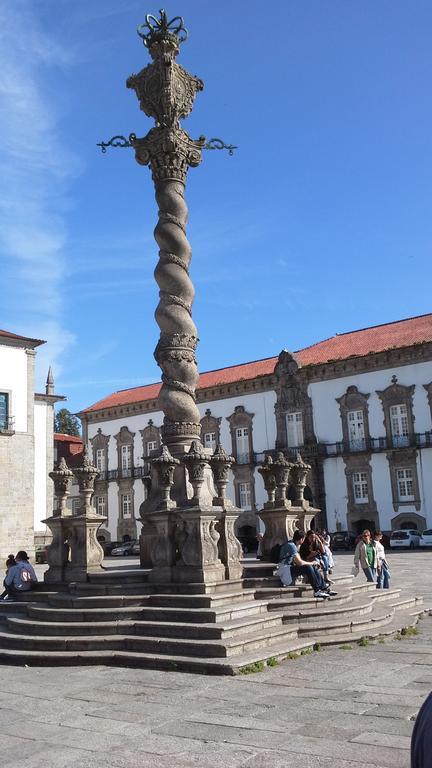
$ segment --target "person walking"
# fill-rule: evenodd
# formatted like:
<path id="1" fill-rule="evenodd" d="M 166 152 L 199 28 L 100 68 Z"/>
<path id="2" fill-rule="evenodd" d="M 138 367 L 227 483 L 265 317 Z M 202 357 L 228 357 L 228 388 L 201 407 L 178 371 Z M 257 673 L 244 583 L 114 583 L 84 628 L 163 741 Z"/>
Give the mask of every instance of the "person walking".
<path id="1" fill-rule="evenodd" d="M 354 555 L 354 569 L 358 574 L 359 568 L 359 563 L 362 568 L 368 582 L 376 582 L 377 564 L 377 551 L 371 541 L 371 534 L 369 530 L 365 529 L 362 534 L 360 539 L 356 547 Z"/>
<path id="2" fill-rule="evenodd" d="M 386 559 L 384 547 L 381 542 L 383 535 L 381 531 L 376 531 L 374 534 L 373 546 L 375 547 L 377 555 L 377 584 L 376 582 L 377 589 L 382 589 L 380 588 L 389 589 L 390 573 Z"/>

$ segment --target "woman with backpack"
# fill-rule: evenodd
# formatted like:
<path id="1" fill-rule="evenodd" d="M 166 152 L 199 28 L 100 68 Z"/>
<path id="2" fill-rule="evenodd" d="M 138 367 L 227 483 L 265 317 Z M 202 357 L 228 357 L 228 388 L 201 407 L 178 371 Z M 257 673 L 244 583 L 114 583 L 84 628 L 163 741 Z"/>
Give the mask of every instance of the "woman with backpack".
<path id="1" fill-rule="evenodd" d="M 22 550 L 16 554 L 16 564 L 10 567 L 4 581 L 4 584 L 7 591 L 7 595 L 3 600 L 11 600 L 17 597 L 21 594 L 30 590 L 37 581 L 37 577 L 33 567 L 30 563 L 26 552 Z"/>

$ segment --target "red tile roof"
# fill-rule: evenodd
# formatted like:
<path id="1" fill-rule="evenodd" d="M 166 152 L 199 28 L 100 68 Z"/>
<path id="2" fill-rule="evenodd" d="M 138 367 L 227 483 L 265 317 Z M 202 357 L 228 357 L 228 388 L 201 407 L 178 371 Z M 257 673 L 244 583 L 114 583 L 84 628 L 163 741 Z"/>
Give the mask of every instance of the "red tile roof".
<path id="1" fill-rule="evenodd" d="M 297 360 L 302 366 L 317 365 L 332 361 L 371 354 L 394 348 L 401 348 L 432 341 L 432 314 L 425 315 L 336 335 L 330 338 L 295 352 Z M 199 378 L 198 389 L 203 389 L 241 381 L 254 379 L 258 377 L 272 374 L 278 360 L 277 356 L 202 373 Z M 81 412 L 86 413 L 116 406 L 156 399 L 162 384 L 158 383 L 115 392 Z"/>
<path id="2" fill-rule="evenodd" d="M 79 444 L 83 445 L 83 441 L 80 437 L 62 433 L 54 433 L 54 440 L 60 442 L 81 443 Z"/>
<path id="3" fill-rule="evenodd" d="M 46 343 L 44 340 L 35 339 L 28 337 L 22 336 L 0 329 L 0 338 L 7 338 L 13 340 L 29 342 L 31 345 L 36 346 Z"/>

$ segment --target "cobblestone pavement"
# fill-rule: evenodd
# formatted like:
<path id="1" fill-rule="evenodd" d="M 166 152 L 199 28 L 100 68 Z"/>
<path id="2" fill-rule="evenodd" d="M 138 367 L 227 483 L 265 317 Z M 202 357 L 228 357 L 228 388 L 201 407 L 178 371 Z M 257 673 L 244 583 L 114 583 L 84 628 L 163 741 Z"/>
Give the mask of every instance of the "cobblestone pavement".
<path id="1" fill-rule="evenodd" d="M 18 765 L 23 768 L 189 768 L 193 766 L 207 768 L 325 768 L 409 768 L 409 743 L 415 715 L 432 686 L 432 617 L 420 620 L 419 635 L 365 646 L 328 649 L 295 659 L 260 673 L 233 678 L 219 678 L 167 672 L 101 667 L 39 668 L 0 666 L 0 750 L 2 768 Z M 390 553 L 389 557 L 394 587 L 404 583 L 407 592 L 423 593 L 432 606 L 432 552 Z M 336 573 L 348 573 L 352 564 L 352 553 L 336 555 Z"/>

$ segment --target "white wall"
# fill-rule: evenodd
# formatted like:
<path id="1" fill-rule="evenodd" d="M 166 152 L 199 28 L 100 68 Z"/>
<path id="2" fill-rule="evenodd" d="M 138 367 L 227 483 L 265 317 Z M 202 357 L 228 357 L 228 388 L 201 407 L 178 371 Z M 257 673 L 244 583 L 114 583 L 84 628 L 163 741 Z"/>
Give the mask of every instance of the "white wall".
<path id="1" fill-rule="evenodd" d="M 36 401 L 34 407 L 34 527 L 36 531 L 45 530 L 45 525 L 40 521 L 46 518 L 47 490 L 47 473 L 52 469 L 47 467 L 47 406 L 45 402 Z"/>
<path id="2" fill-rule="evenodd" d="M 16 432 L 27 432 L 27 367 L 28 357 L 24 349 L 0 345 L 0 391 L 10 393 L 9 400 L 9 416 L 14 418 L 14 428 Z"/>
<path id="3" fill-rule="evenodd" d="M 386 389 L 391 383 L 392 376 L 397 375 L 398 383 L 404 386 L 416 385 L 413 399 L 414 425 L 415 431 L 421 433 L 432 429 L 431 414 L 424 385 L 432 382 L 432 362 L 427 362 L 364 373 L 310 384 L 308 389 L 313 405 L 313 416 L 315 433 L 318 441 L 331 443 L 342 441 L 342 425 L 339 406 L 335 399 L 344 395 L 349 386 L 357 386 L 359 392 L 370 395 L 368 399 L 369 413 L 369 425 L 371 437 L 385 437 L 384 416 L 381 400 L 376 392 Z"/>
<path id="4" fill-rule="evenodd" d="M 276 435 L 276 424 L 274 410 L 276 395 L 274 391 L 262 392 L 235 396 L 230 398 L 199 403 L 198 408 L 202 419 L 209 407 L 214 418 L 221 418 L 220 429 L 221 444 L 228 453 L 232 453 L 232 444 L 230 428 L 227 418 L 233 414 L 236 406 L 243 406 L 248 413 L 254 414 L 252 435 L 254 452 L 259 453 L 275 447 Z M 140 431 L 146 427 L 150 418 L 156 427 L 160 427 L 164 421 L 162 411 L 121 417 L 109 421 L 93 422 L 88 425 L 88 441 L 95 436 L 99 427 L 104 435 L 110 435 L 108 447 L 108 469 L 116 469 L 118 465 L 117 444 L 114 435 L 118 434 L 122 426 L 127 426 L 130 431 L 134 433 L 134 466 L 142 466 L 143 445 Z M 108 516 L 107 527 L 113 538 L 117 538 L 117 525 L 119 509 L 118 496 L 118 486 L 116 481 L 110 481 L 108 487 Z M 139 517 L 139 507 L 144 499 L 144 487 L 141 479 L 135 479 L 134 484 L 134 516 Z M 267 498 L 261 477 L 255 470 L 255 491 L 257 507 L 261 507 Z M 234 489 L 231 475 L 227 490 L 229 496 L 234 502 Z"/>

